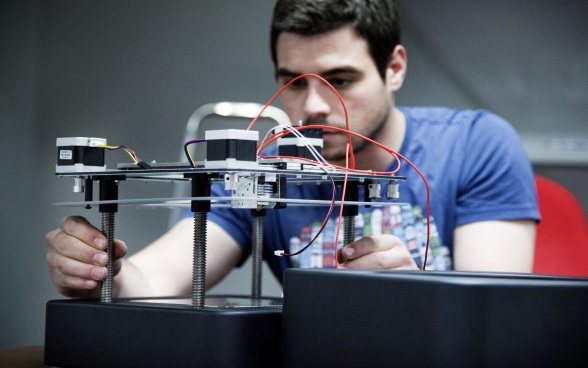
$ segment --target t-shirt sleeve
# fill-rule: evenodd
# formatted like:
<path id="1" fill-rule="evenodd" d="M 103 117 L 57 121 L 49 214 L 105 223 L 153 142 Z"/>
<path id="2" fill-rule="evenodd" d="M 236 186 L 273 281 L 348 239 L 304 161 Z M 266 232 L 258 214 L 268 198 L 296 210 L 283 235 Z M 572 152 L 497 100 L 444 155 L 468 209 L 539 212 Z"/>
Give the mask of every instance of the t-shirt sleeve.
<path id="1" fill-rule="evenodd" d="M 234 209 L 229 207 L 217 205 L 213 205 L 210 212 L 207 215 L 207 219 L 215 223 L 225 230 L 239 245 L 243 251 L 244 260 L 251 250 L 251 236 L 252 220 L 248 210 L 244 209 Z M 226 197 L 230 196 L 230 192 L 223 189 L 222 184 L 215 183 L 211 187 L 211 197 Z M 190 210 L 186 210 L 182 217 L 185 218 L 193 216 L 193 214 Z"/>
<path id="2" fill-rule="evenodd" d="M 539 216 L 533 171 L 527 156 L 515 130 L 503 119 L 489 112 L 481 111 L 470 126 L 464 145 L 465 154 L 462 168 L 458 183 L 457 216 L 456 226 L 474 222 L 489 220 L 539 219 Z"/>

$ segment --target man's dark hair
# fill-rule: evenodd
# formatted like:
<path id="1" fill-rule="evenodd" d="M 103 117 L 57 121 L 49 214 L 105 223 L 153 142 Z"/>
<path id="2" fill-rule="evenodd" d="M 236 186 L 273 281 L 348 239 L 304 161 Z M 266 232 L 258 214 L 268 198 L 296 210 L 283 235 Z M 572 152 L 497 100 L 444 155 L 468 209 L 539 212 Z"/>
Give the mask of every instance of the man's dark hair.
<path id="1" fill-rule="evenodd" d="M 287 32 L 305 36 L 317 35 L 347 26 L 351 26 L 368 44 L 370 53 L 382 78 L 385 78 L 385 71 L 391 54 L 396 46 L 400 44 L 400 28 L 397 8 L 394 0 L 278 0 L 274 9 L 270 38 L 272 60 L 277 67 L 276 43 L 280 33 Z"/>

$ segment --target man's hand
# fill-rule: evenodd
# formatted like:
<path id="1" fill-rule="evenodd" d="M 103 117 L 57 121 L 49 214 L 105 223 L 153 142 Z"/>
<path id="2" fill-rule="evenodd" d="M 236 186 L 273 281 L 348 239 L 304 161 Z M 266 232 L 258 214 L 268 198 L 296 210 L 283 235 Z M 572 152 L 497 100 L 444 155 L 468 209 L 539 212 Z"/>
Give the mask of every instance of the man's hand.
<path id="1" fill-rule="evenodd" d="M 376 235 L 362 238 L 344 246 L 339 252 L 338 257 L 341 264 L 340 268 L 359 269 L 418 269 L 417 265 L 404 245 L 398 237 L 391 235 Z"/>
<path id="2" fill-rule="evenodd" d="M 105 279 L 107 274 L 106 265 L 109 257 L 106 252 L 107 240 L 100 230 L 91 225 L 85 218 L 77 216 L 63 218 L 58 228 L 48 233 L 45 238 L 48 248 L 47 257 L 46 257 L 52 281 L 59 292 L 63 295 L 69 297 L 98 297 L 100 292 L 97 287 L 100 281 Z M 119 240 L 114 240 L 114 255 L 115 259 L 113 271 L 115 275 L 120 271 L 122 258 L 127 252 L 127 247 L 125 243 Z"/>

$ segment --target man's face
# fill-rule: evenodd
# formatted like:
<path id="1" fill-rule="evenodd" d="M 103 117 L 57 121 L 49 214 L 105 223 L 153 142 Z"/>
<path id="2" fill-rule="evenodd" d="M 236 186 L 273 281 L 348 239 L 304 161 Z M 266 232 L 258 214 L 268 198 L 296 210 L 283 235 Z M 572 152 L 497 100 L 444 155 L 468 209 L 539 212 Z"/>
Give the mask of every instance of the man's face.
<path id="1" fill-rule="evenodd" d="M 302 36 L 291 33 L 281 33 L 277 40 L 277 75 L 278 83 L 281 87 L 298 75 L 309 73 L 316 74 L 328 80 L 337 90 L 345 103 L 348 113 L 350 130 L 371 138 L 377 138 L 377 133 L 386 122 L 392 106 L 391 91 L 383 81 L 369 52 L 367 43 L 350 28 L 342 28 L 337 30 L 314 36 Z M 297 125 L 300 120 L 304 125 L 317 124 L 345 128 L 345 114 L 340 102 L 333 91 L 318 78 L 306 77 L 295 82 L 281 94 L 282 103 L 293 124 Z M 323 155 L 330 163 L 344 163 L 347 135 L 326 129 L 323 133 L 324 142 Z M 355 152 L 361 150 L 366 142 L 354 139 L 353 146 Z"/>

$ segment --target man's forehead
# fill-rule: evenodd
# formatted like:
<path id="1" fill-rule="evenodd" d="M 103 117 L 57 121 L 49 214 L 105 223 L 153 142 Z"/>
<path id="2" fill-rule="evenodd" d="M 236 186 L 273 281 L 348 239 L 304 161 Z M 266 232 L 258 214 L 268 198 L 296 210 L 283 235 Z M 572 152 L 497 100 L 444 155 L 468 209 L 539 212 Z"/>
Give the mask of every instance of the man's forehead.
<path id="1" fill-rule="evenodd" d="M 280 34 L 277 40 L 277 71 L 287 71 L 294 74 L 309 73 L 320 74 L 329 73 L 330 71 L 347 69 L 347 71 L 360 70 L 365 67 L 367 63 L 373 63 L 367 44 L 364 39 L 357 35 L 353 29 L 344 28 L 316 35 L 306 36 L 287 32 Z"/>
<path id="2" fill-rule="evenodd" d="M 350 43 L 354 43 L 363 44 L 367 49 L 367 43 L 363 37 L 357 33 L 355 29 L 349 26 L 345 26 L 343 27 L 325 32 L 309 35 L 291 32 L 282 32 L 277 36 L 276 43 L 276 47 L 279 48 L 285 44 L 287 45 L 293 43 L 310 43 L 314 44 L 321 43 L 337 48 L 340 44 L 344 45 Z"/>

